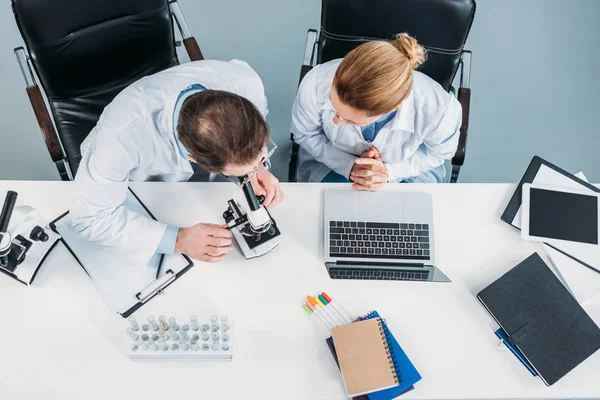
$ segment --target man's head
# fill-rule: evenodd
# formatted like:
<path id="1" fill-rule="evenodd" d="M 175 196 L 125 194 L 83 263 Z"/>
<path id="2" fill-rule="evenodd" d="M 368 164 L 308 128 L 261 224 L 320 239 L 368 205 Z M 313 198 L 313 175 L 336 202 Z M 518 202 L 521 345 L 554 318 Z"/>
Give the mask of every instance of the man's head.
<path id="1" fill-rule="evenodd" d="M 217 173 L 222 173 L 229 176 L 243 176 L 255 169 L 263 156 L 263 152 L 270 135 L 269 128 L 262 115 L 252 102 L 238 95 L 229 92 L 213 90 L 205 90 L 190 96 L 184 102 L 180 112 L 177 130 L 180 141 L 190 153 L 191 160 L 207 171 Z"/>

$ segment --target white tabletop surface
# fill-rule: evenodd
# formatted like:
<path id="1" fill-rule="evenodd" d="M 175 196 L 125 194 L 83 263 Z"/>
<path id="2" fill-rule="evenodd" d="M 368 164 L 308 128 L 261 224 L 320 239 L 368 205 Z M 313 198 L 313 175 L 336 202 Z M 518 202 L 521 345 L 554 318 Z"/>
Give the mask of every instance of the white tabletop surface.
<path id="1" fill-rule="evenodd" d="M 600 351 L 595 354 L 553 386 L 547 388 L 541 380 L 533 377 L 508 351 L 497 351 L 493 321 L 474 295 L 538 248 L 534 243 L 522 241 L 517 231 L 499 219 L 514 189 L 514 185 L 483 184 L 425 185 L 396 185 L 394 190 L 425 191 L 433 194 L 438 266 L 454 281 L 450 284 L 388 281 L 330 280 L 322 260 L 322 190 L 340 185 L 285 184 L 286 201 L 271 211 L 283 233 L 281 245 L 266 257 L 246 262 L 237 251 L 221 264 L 197 263 L 189 272 L 135 313 L 140 316 L 167 314 L 207 316 L 225 312 L 236 325 L 236 354 L 233 362 L 195 361 L 131 361 L 125 356 L 121 338 L 127 322 L 111 312 L 94 285 L 61 244 L 54 251 L 30 288 L 0 274 L 0 399 L 197 399 L 344 399 L 345 395 L 340 373 L 325 344 L 328 333 L 315 318 L 310 317 L 300 308 L 306 295 L 326 291 L 355 317 L 376 308 L 424 378 L 403 399 L 600 398 Z M 144 183 L 131 186 L 159 220 L 185 227 L 200 222 L 218 222 L 236 187 L 230 184 Z M 19 192 L 18 204 L 33 205 L 49 221 L 68 209 L 75 187 L 69 182 L 6 182 L 0 182 L 0 201 L 8 189 Z M 583 305 L 597 323 L 600 319 L 600 298 L 594 298 Z"/>

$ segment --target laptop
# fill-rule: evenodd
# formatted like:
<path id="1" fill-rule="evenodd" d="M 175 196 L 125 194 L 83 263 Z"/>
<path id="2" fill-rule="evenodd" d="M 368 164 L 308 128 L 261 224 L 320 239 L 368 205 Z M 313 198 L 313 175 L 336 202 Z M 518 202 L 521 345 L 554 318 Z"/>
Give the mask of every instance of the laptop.
<path id="1" fill-rule="evenodd" d="M 435 253 L 432 196 L 428 193 L 387 191 L 379 192 L 367 192 L 344 190 L 325 190 L 324 195 L 324 250 L 325 264 L 331 279 L 397 280 L 402 281 L 450 282 L 449 278 L 435 265 Z"/>

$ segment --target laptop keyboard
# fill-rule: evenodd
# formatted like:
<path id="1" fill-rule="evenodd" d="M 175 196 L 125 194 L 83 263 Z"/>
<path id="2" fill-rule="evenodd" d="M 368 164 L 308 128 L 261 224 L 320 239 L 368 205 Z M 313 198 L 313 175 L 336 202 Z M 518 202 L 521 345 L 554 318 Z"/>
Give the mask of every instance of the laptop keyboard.
<path id="1" fill-rule="evenodd" d="M 330 268 L 328 272 L 332 279 L 372 280 L 390 280 L 413 281 L 427 281 L 429 276 L 429 271 L 424 271 L 420 272 L 414 271 L 409 272 L 405 271 L 383 270 L 379 269 L 368 269 L 346 268 L 336 268 L 334 269 Z"/>
<path id="2" fill-rule="evenodd" d="M 330 257 L 395 259 L 400 260 L 406 259 L 417 260 L 430 260 L 430 233 L 429 224 L 404 223 L 356 222 L 352 221 L 329 221 L 329 249 Z"/>

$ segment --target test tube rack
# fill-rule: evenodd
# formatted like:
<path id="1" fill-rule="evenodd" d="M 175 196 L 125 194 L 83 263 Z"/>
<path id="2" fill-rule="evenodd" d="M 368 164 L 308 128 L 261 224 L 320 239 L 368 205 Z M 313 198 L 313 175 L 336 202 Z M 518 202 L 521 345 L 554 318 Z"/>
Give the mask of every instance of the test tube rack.
<path id="1" fill-rule="evenodd" d="M 193 315 L 188 317 L 165 315 L 144 317 L 136 315 L 129 318 L 126 326 L 123 330 L 126 354 L 132 360 L 232 360 L 234 353 L 234 331 L 233 323 L 224 315 L 214 315 L 207 318 L 201 319 Z"/>

